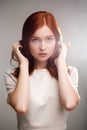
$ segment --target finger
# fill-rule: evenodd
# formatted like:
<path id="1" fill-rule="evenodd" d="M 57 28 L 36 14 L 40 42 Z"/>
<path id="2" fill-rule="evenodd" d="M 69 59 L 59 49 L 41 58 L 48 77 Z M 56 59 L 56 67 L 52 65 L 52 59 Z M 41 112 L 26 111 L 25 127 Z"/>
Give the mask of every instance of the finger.
<path id="1" fill-rule="evenodd" d="M 62 48 L 62 42 L 60 40 L 57 45 L 58 45 L 59 48 Z"/>
<path id="2" fill-rule="evenodd" d="M 60 45 L 64 45 L 66 43 L 62 41 L 59 41 L 58 44 Z"/>
<path id="3" fill-rule="evenodd" d="M 66 46 L 67 44 L 67 48 L 70 48 L 71 44 L 70 42 L 67 42 Z"/>
<path id="4" fill-rule="evenodd" d="M 23 45 L 18 44 L 17 47 L 18 49 L 23 47 L 21 46 Z"/>
<path id="5" fill-rule="evenodd" d="M 58 44 L 62 44 L 62 41 L 58 41 Z"/>
<path id="6" fill-rule="evenodd" d="M 16 50 L 17 47 L 19 43 L 15 43 L 14 45 L 13 43 L 12 49 L 15 50 Z"/>
<path id="7" fill-rule="evenodd" d="M 21 45 L 19 45 L 18 48 L 19 51 L 22 51 L 23 46 Z"/>
<path id="8" fill-rule="evenodd" d="M 14 51 L 16 51 L 20 49 L 21 47 L 22 49 L 22 45 L 19 44 L 21 43 L 17 43 L 12 46 L 12 47 Z"/>

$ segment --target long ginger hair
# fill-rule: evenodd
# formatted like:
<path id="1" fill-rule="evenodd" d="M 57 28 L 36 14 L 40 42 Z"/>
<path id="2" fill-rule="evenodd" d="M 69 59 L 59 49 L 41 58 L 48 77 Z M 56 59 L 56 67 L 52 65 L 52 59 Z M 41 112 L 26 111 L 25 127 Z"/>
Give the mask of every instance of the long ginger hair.
<path id="1" fill-rule="evenodd" d="M 34 69 L 34 59 L 30 53 L 29 48 L 29 41 L 30 41 L 32 36 L 35 32 L 36 30 L 40 28 L 45 24 L 48 26 L 53 33 L 55 37 L 56 41 L 56 43 L 59 43 L 57 42 L 62 40 L 62 36 L 59 26 L 56 21 L 53 15 L 50 13 L 46 11 L 39 11 L 37 12 L 36 12 L 32 14 L 28 17 L 24 23 L 22 31 L 22 40 L 19 41 L 22 46 L 23 46 L 22 51 L 21 51 L 24 56 L 29 60 L 29 75 L 31 75 L 33 73 Z M 58 45 L 59 44 L 56 44 L 54 53 L 53 54 L 48 60 L 46 68 L 47 68 L 51 75 L 52 76 L 56 78 L 57 80 L 58 78 L 57 69 L 55 64 L 54 63 L 55 58 L 58 57 L 59 54 Z M 19 67 L 17 68 L 16 69 L 14 73 L 14 75 L 18 78 L 19 73 L 20 69 Z M 14 56 L 12 51 L 12 59 L 14 59 Z"/>

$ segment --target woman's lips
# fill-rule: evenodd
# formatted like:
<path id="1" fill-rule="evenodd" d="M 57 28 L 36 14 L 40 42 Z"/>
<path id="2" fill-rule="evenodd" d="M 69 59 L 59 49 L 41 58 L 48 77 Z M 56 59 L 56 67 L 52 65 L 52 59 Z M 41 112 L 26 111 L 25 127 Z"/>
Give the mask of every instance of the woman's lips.
<path id="1" fill-rule="evenodd" d="M 47 53 L 39 53 L 40 56 L 47 56 Z"/>

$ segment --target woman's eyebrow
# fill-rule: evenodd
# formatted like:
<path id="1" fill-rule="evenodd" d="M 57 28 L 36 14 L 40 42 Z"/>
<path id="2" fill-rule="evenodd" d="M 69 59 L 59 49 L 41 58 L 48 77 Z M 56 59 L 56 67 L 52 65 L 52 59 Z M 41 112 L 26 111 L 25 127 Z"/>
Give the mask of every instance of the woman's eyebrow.
<path id="1" fill-rule="evenodd" d="M 50 37 L 54 37 L 54 35 L 47 35 Z"/>
<path id="2" fill-rule="evenodd" d="M 45 36 L 49 38 L 50 37 L 54 38 L 54 35 L 47 35 L 49 36 Z"/>
<path id="3" fill-rule="evenodd" d="M 39 38 L 41 37 L 37 36 L 33 35 L 32 38 Z"/>
<path id="4" fill-rule="evenodd" d="M 48 38 L 50 37 L 54 38 L 54 35 L 48 35 L 44 37 Z M 38 38 L 39 39 L 41 37 L 33 35 L 32 38 Z"/>

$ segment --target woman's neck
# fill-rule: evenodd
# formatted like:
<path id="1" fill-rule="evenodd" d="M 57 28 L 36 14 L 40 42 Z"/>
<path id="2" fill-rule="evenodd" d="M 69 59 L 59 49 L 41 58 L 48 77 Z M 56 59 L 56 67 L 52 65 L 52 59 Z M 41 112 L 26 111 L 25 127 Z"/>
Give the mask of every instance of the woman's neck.
<path id="1" fill-rule="evenodd" d="M 42 69 L 46 68 L 46 64 L 48 63 L 44 62 L 36 62 L 34 68 L 35 69 Z"/>

